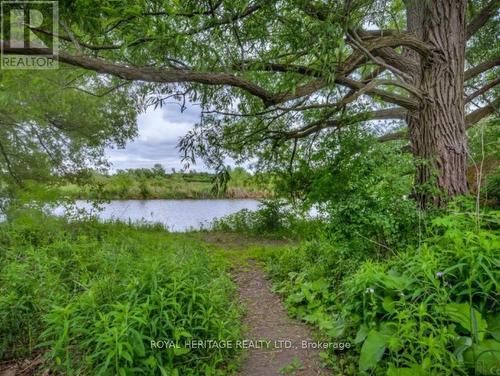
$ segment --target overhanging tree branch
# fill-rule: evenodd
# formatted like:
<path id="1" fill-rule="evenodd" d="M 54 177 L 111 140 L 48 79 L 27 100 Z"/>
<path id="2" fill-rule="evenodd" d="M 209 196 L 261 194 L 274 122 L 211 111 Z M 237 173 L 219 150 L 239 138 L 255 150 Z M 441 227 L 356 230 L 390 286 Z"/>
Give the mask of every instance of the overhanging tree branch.
<path id="1" fill-rule="evenodd" d="M 186 69 L 162 69 L 147 67 L 133 67 L 107 62 L 101 59 L 80 55 L 73 55 L 61 51 L 55 58 L 65 63 L 97 72 L 116 76 L 129 81 L 138 81 L 162 83 L 199 83 L 209 85 L 224 85 L 239 88 L 261 99 L 266 106 L 270 106 L 312 94 L 324 86 L 325 82 L 320 78 L 296 88 L 295 92 L 271 93 L 262 87 L 242 78 L 230 73 L 218 72 L 202 72 Z M 410 109 L 416 109 L 419 102 L 412 98 L 403 96 L 371 87 L 366 93 L 391 103 Z M 6 43 L 3 48 L 4 54 L 44 55 L 45 53 L 42 49 L 38 48 L 13 49 Z M 346 77 L 338 76 L 334 81 L 339 84 L 357 90 L 362 89 L 365 85 L 361 82 L 356 81 Z"/>
<path id="2" fill-rule="evenodd" d="M 473 126 L 482 119 L 498 110 L 500 106 L 500 97 L 497 97 L 494 101 L 487 105 L 472 112 L 465 117 L 466 127 L 467 129 Z"/>
<path id="3" fill-rule="evenodd" d="M 177 69 L 162 69 L 146 67 L 133 67 L 117 64 L 109 63 L 101 59 L 78 55 L 74 55 L 64 52 L 60 52 L 55 58 L 62 62 L 75 66 L 91 70 L 99 73 L 110 74 L 129 81 L 139 81 L 163 83 L 185 83 L 190 82 L 211 85 L 225 85 L 240 88 L 263 100 L 264 103 L 269 106 L 277 103 L 277 99 L 284 94 L 276 96 L 259 86 L 242 78 L 229 73 L 205 72 Z M 12 48 L 8 45 L 4 45 L 4 54 L 44 55 L 43 50 L 36 48 L 17 50 Z"/>
<path id="4" fill-rule="evenodd" d="M 468 129 L 475 125 L 478 122 L 489 115 L 499 110 L 500 104 L 500 97 L 489 104 L 470 113 L 465 117 L 466 129 Z M 389 133 L 378 138 L 378 142 L 386 142 L 390 141 L 406 139 L 408 136 L 407 129 L 397 132 Z"/>
<path id="5" fill-rule="evenodd" d="M 496 66 L 500 66 L 500 57 L 495 58 L 495 59 L 481 63 L 475 67 L 468 69 L 464 74 L 464 80 L 466 81 L 473 78 L 486 71 Z"/>
<path id="6" fill-rule="evenodd" d="M 325 119 L 319 120 L 302 128 L 276 136 L 280 138 L 293 139 L 303 138 L 327 128 L 337 128 L 350 125 L 364 121 L 377 120 L 402 119 L 406 116 L 406 110 L 399 108 L 391 108 L 365 112 L 350 116 L 337 119 Z"/>
<path id="7" fill-rule="evenodd" d="M 467 40 L 471 38 L 481 27 L 485 25 L 488 20 L 497 12 L 500 6 L 500 0 L 491 0 L 474 18 L 467 26 L 466 35 Z"/>
<path id="8" fill-rule="evenodd" d="M 471 102 L 472 100 L 481 95 L 485 93 L 492 88 L 497 85 L 500 84 L 500 77 L 497 77 L 497 78 L 491 81 L 473 93 L 466 97 L 465 102 L 466 104 Z"/>

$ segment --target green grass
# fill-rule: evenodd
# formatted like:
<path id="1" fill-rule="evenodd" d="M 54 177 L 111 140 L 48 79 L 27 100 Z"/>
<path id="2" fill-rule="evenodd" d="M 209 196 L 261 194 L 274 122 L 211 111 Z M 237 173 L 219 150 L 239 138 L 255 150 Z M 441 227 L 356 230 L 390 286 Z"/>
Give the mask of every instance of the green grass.
<path id="1" fill-rule="evenodd" d="M 228 198 L 263 198 L 271 196 L 272 189 L 269 183 L 260 180 L 241 169 L 236 169 L 230 174 L 231 178 L 229 181 L 225 192 L 215 192 L 213 181 L 215 175 L 207 173 L 168 173 L 147 169 L 121 171 L 112 175 L 93 174 L 82 184 L 66 182 L 59 185 L 55 188 L 57 196 L 75 199 L 199 199 Z"/>
<path id="2" fill-rule="evenodd" d="M 208 252 L 199 242 L 181 235 L 169 234 L 155 226 L 135 227 L 117 223 L 103 224 L 91 221 L 69 223 L 64 220 L 44 217 L 36 213 L 20 213 L 0 225 L 0 359 L 29 357 L 43 351 L 50 367 L 64 374 L 102 375 L 157 374 L 172 375 L 227 374 L 235 367 L 236 349 L 185 349 L 184 340 L 195 339 L 235 340 L 241 338 L 240 311 L 234 303 L 234 286 L 226 271 L 227 264 L 218 256 Z M 151 340 L 171 340 L 177 347 L 163 350 L 151 348 Z"/>

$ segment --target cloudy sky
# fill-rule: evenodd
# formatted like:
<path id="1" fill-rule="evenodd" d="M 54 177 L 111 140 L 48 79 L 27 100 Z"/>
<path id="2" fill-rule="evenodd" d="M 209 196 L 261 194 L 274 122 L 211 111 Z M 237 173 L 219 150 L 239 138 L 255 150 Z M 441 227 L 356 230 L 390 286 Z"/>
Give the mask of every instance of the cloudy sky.
<path id="1" fill-rule="evenodd" d="M 199 107 L 191 105 L 181 114 L 179 105 L 164 105 L 164 106 L 155 110 L 151 108 L 145 113 L 141 114 L 138 118 L 138 123 L 139 135 L 134 141 L 128 144 L 125 149 L 107 149 L 106 153 L 109 161 L 112 163 L 112 170 L 132 168 L 147 168 L 152 167 L 155 163 L 159 163 L 163 165 L 168 172 L 173 168 L 177 170 L 182 169 L 181 156 L 177 148 L 179 138 L 185 134 L 199 119 L 200 114 Z M 194 168 L 199 171 L 206 170 L 206 167 L 199 162 Z"/>

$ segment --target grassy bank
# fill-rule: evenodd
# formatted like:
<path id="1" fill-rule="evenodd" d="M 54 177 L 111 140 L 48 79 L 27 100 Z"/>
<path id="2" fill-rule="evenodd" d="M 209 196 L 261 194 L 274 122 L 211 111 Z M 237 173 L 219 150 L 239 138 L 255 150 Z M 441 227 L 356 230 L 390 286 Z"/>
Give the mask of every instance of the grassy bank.
<path id="1" fill-rule="evenodd" d="M 91 221 L 70 224 L 63 220 L 43 217 L 36 213 L 17 213 L 8 222 L 0 223 L 0 361 L 15 358 L 31 358 L 43 353 L 46 366 L 63 374 L 114 375 L 136 374 L 165 375 L 209 375 L 226 374 L 234 365 L 235 349 L 187 349 L 183 347 L 184 340 L 192 338 L 199 340 L 234 340 L 240 337 L 240 312 L 233 302 L 234 287 L 226 272 L 224 261 L 216 258 L 197 242 L 168 233 L 157 227 L 132 227 L 119 223 L 103 224 Z M 173 340 L 174 347 L 160 349 L 151 347 L 151 340 Z"/>
<path id="2" fill-rule="evenodd" d="M 225 198 L 263 198 L 270 197 L 272 192 L 272 185 L 261 177 L 253 176 L 241 168 L 237 168 L 230 172 L 230 177 L 225 191 L 218 192 L 214 191 L 214 183 L 215 175 L 210 173 L 181 173 L 177 172 L 167 173 L 159 167 L 151 169 L 135 169 L 120 171 L 112 175 L 97 174 L 93 173 L 89 178 L 85 180 L 85 184 L 64 183 L 56 188 L 58 196 L 76 199 L 103 199 L 107 200 L 114 199 L 202 199 Z"/>

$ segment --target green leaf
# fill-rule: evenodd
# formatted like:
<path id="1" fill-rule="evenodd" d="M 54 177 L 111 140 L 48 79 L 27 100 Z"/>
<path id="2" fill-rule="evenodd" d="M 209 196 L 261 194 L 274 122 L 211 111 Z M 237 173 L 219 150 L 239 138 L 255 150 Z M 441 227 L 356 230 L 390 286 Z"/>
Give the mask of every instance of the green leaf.
<path id="1" fill-rule="evenodd" d="M 389 296 L 385 296 L 383 299 L 382 306 L 388 313 L 394 312 L 395 308 L 395 304 L 393 299 Z"/>
<path id="2" fill-rule="evenodd" d="M 475 309 L 470 307 L 469 304 L 460 303 L 451 303 L 444 306 L 444 312 L 447 316 L 450 321 L 457 323 L 465 329 L 469 331 L 478 341 L 482 341 L 486 332 L 487 327 L 487 323 L 482 317 L 480 313 Z"/>
<path id="3" fill-rule="evenodd" d="M 465 351 L 463 355 L 465 363 L 471 368 L 474 368 L 477 373 L 484 375 L 497 375 L 500 371 L 500 342 L 491 339 L 489 340 L 485 340 L 478 344 L 475 344 Z"/>
<path id="4" fill-rule="evenodd" d="M 133 361 L 131 355 L 126 351 L 122 351 L 121 356 L 123 358 L 127 360 L 132 363 Z"/>
<path id="5" fill-rule="evenodd" d="M 489 333 L 495 340 L 500 341 L 500 316 L 498 315 L 491 315 L 486 318 L 488 330 Z"/>
<path id="6" fill-rule="evenodd" d="M 190 348 L 176 347 L 174 349 L 174 353 L 176 356 L 180 356 L 186 354 L 190 352 Z"/>
<path id="7" fill-rule="evenodd" d="M 335 338 L 343 335 L 345 328 L 345 321 L 342 319 L 337 319 L 339 320 L 335 321 L 332 329 L 328 331 L 328 335 Z"/>
<path id="8" fill-rule="evenodd" d="M 133 340 L 134 348 L 135 352 L 141 357 L 145 356 L 146 350 L 145 352 L 145 347 L 143 342 L 142 337 L 140 333 L 133 329 L 132 328 L 132 332 L 134 341 Z"/>
<path id="9" fill-rule="evenodd" d="M 412 368 L 396 368 L 390 367 L 387 372 L 387 376 L 422 376 L 426 375 L 426 374 L 422 368 L 418 365 L 414 365 L 410 367 Z"/>
<path id="10" fill-rule="evenodd" d="M 360 326 L 355 339 L 354 338 L 354 343 L 357 344 L 358 344 L 364 341 L 367 336 L 369 332 L 369 329 L 367 325 L 365 324 L 363 324 Z"/>
<path id="11" fill-rule="evenodd" d="M 375 367 L 382 357 L 384 353 L 386 348 L 387 336 L 384 335 L 376 330 L 372 329 L 369 333 L 365 341 L 362 346 L 360 355 L 359 364 L 359 368 L 362 372 Z"/>
<path id="12" fill-rule="evenodd" d="M 472 346 L 472 338 L 463 336 L 457 339 L 454 344 L 455 348 L 454 354 L 457 358 L 459 360 L 463 362 L 463 352 L 465 351 Z"/>
<path id="13" fill-rule="evenodd" d="M 402 290 L 408 288 L 408 287 L 413 281 L 413 280 L 405 276 L 398 275 L 397 273 L 391 270 L 387 274 L 383 276 L 382 281 L 386 288 L 390 289 L 391 290 Z"/>

